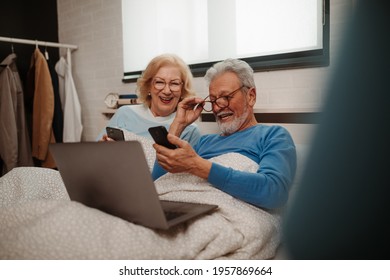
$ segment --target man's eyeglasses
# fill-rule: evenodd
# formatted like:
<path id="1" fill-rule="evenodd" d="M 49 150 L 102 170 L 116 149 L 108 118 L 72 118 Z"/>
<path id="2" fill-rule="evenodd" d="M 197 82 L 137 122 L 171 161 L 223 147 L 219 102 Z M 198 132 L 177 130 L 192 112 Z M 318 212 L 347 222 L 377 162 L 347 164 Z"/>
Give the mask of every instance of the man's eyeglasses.
<path id="1" fill-rule="evenodd" d="M 184 83 L 179 80 L 173 80 L 168 83 L 169 89 L 173 92 L 175 92 L 180 91 L 183 84 Z M 163 90 L 166 86 L 167 82 L 165 80 L 159 79 L 154 79 L 152 83 L 155 89 L 159 90 Z"/>
<path id="2" fill-rule="evenodd" d="M 221 109 L 223 109 L 229 106 L 229 104 L 230 100 L 234 97 L 235 93 L 236 93 L 246 86 L 241 86 L 241 87 L 233 91 L 226 95 L 222 96 L 219 97 L 213 100 L 211 100 L 210 97 L 211 96 L 207 96 L 204 100 L 203 106 L 203 110 L 207 112 L 211 112 L 213 110 L 213 106 L 214 104 L 218 106 Z M 206 99 L 210 99 L 210 100 L 208 100 Z"/>

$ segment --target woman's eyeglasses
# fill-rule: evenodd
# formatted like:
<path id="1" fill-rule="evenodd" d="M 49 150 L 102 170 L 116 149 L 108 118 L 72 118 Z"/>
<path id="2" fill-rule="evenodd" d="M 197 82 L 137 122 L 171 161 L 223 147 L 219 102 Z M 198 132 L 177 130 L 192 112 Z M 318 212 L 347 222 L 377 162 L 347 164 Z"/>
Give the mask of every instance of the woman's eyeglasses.
<path id="1" fill-rule="evenodd" d="M 208 96 L 204 99 L 203 108 L 204 111 L 209 112 L 213 111 L 213 106 L 214 104 L 218 106 L 221 109 L 223 109 L 229 106 L 230 100 L 234 97 L 235 93 L 236 93 L 246 86 L 241 86 L 241 87 L 233 91 L 226 95 L 222 96 L 219 97 L 211 101 L 210 96 Z M 209 98 L 210 100 L 206 100 Z"/>
<path id="2" fill-rule="evenodd" d="M 183 84 L 184 83 L 179 80 L 173 80 L 168 83 L 169 89 L 173 92 L 175 92 L 180 91 Z M 166 86 L 167 82 L 165 80 L 159 79 L 154 79 L 152 83 L 154 88 L 158 90 L 163 90 Z"/>

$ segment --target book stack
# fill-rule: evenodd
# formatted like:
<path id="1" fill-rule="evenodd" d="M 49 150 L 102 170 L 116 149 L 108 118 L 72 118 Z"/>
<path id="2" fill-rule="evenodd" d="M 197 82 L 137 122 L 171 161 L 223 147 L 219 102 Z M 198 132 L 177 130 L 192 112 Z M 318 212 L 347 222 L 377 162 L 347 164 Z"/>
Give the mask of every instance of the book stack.
<path id="1" fill-rule="evenodd" d="M 118 108 L 124 105 L 129 105 L 140 104 L 139 99 L 138 101 L 138 96 L 135 94 L 119 94 L 119 98 L 117 102 L 117 106 Z"/>

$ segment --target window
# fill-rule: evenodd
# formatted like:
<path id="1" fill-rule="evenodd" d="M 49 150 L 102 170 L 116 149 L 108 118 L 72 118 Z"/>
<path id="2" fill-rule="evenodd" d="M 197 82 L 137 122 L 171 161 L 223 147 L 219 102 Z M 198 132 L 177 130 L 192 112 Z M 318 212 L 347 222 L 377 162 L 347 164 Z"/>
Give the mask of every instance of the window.
<path id="1" fill-rule="evenodd" d="M 257 71 L 303 67 L 326 66 L 329 62 L 329 0 L 178 0 L 122 0 L 122 9 L 124 48 L 124 81 L 132 81 L 138 77 L 151 59 L 158 54 L 169 52 L 178 54 L 189 64 L 194 76 L 202 76 L 213 63 L 231 57 L 244 59 Z"/>

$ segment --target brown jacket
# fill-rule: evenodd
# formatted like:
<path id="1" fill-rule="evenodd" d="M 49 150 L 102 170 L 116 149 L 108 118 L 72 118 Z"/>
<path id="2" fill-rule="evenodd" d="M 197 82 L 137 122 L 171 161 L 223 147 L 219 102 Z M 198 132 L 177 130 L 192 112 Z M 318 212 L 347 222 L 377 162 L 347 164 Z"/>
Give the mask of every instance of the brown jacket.
<path id="1" fill-rule="evenodd" d="M 49 143 L 55 143 L 55 140 L 52 128 L 53 117 L 54 113 L 54 92 L 50 72 L 44 56 L 37 47 L 34 52 L 31 62 L 31 68 L 35 66 L 34 93 L 32 126 L 32 156 L 41 161 L 43 167 L 47 167 L 51 168 L 55 167 L 54 161 L 49 151 Z"/>

